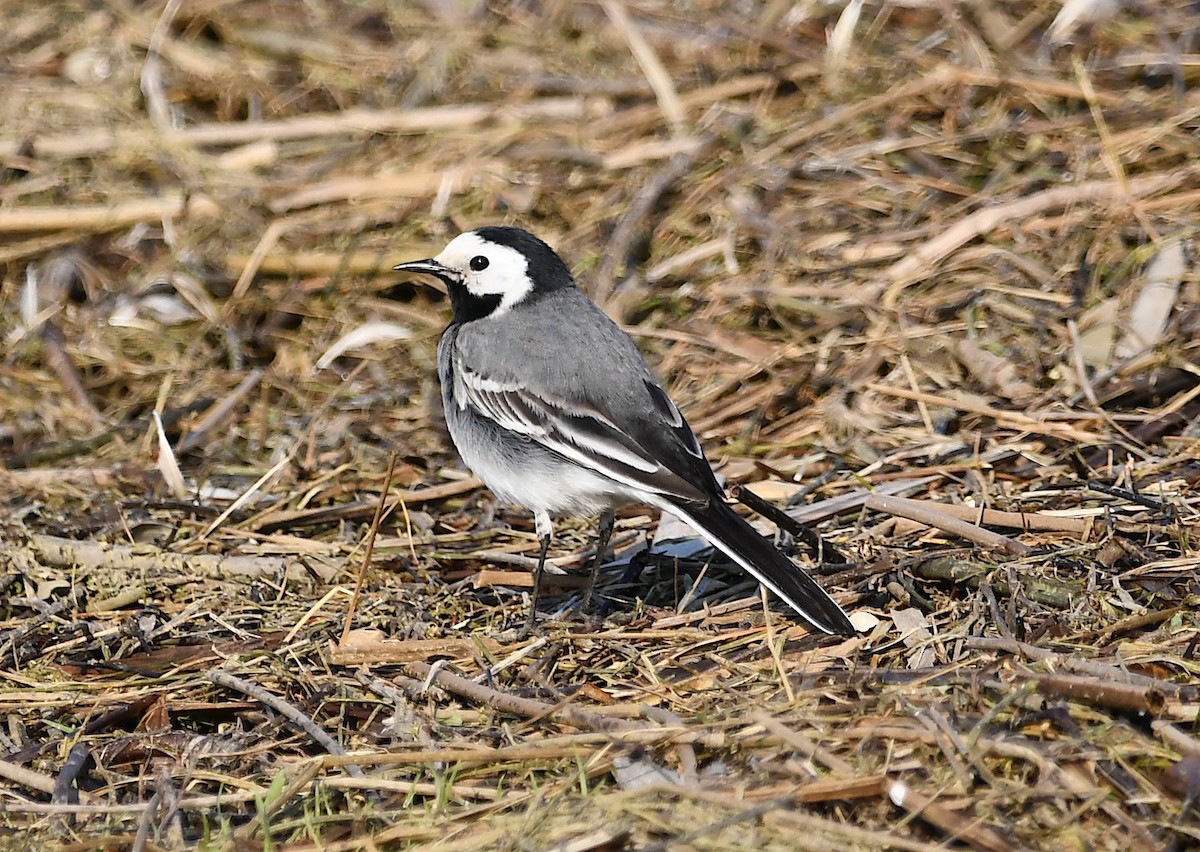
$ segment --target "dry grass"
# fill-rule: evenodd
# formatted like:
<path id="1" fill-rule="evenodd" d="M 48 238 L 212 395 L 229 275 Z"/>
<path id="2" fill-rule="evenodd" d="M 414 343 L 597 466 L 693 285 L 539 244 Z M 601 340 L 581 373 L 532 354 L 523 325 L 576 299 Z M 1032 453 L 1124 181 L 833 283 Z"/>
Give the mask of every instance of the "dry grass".
<path id="1" fill-rule="evenodd" d="M 1200 281 L 1192 253 L 1200 201 L 1200 56 L 1193 4 L 1011 3 L 590 3 L 7 3 L 0 41 L 0 267 L 1 705 L 0 807 L 11 844 L 76 848 L 386 848 L 435 843 L 445 849 L 1193 848 L 1200 841 L 1197 659 Z M 563 576 L 541 635 L 517 642 L 535 541 L 526 515 L 490 503 L 460 468 L 438 421 L 432 359 L 445 312 L 440 293 L 386 272 L 472 225 L 522 224 L 551 241 L 660 368 L 723 474 L 816 525 L 845 561 L 815 568 L 866 629 L 849 642 L 812 637 L 736 575 L 685 546 L 634 556 L 657 521 L 631 509 L 617 526 L 622 558 L 603 578 L 604 622 L 570 616 L 574 578 Z M 591 529 L 566 524 L 554 555 L 567 568 L 587 560 Z M 371 528 L 378 532 L 348 637 L 346 617 Z M 334 346 L 348 331 L 366 326 L 355 347 Z"/>

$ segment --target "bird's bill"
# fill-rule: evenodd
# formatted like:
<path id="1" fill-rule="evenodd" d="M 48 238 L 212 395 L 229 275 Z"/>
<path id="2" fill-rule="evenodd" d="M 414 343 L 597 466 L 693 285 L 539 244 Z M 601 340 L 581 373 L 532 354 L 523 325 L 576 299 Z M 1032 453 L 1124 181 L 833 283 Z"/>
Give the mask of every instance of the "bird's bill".
<path id="1" fill-rule="evenodd" d="M 440 263 L 434 258 L 425 259 L 405 262 L 392 267 L 396 271 L 424 272 L 434 274 L 444 269 Z"/>
<path id="2" fill-rule="evenodd" d="M 447 284 L 459 283 L 461 277 L 457 271 L 445 266 L 434 258 L 411 261 L 399 264 L 393 267 L 393 271 L 429 274 L 434 276 Z"/>

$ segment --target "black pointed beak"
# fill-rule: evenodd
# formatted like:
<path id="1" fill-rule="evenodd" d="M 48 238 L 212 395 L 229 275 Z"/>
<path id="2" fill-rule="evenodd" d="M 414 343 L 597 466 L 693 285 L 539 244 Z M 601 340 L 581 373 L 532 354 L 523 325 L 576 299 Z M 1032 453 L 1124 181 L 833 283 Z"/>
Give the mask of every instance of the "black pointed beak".
<path id="1" fill-rule="evenodd" d="M 433 275 L 448 285 L 456 284 L 461 282 L 461 275 L 456 271 L 443 265 L 433 258 L 428 258 L 399 264 L 393 267 L 394 271 L 421 273 Z"/>

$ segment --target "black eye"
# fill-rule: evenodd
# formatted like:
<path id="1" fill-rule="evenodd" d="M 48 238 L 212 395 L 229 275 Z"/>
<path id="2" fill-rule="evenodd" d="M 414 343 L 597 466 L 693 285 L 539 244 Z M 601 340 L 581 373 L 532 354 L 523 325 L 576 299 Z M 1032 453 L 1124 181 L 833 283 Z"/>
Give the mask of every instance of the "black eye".
<path id="1" fill-rule="evenodd" d="M 487 257 L 483 256 L 474 256 L 469 263 L 470 269 L 477 272 L 484 270 L 489 266 L 489 261 Z"/>

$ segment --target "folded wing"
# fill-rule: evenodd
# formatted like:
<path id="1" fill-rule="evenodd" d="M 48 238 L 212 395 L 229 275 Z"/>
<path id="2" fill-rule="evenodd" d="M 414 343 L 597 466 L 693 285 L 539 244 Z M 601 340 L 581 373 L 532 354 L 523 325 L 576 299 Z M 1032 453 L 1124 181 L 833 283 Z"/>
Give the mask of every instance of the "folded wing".
<path id="1" fill-rule="evenodd" d="M 662 454 L 650 451 L 644 440 L 596 406 L 580 400 L 570 400 L 536 392 L 516 382 L 496 381 L 471 370 L 460 369 L 454 397 L 458 405 L 474 409 L 476 413 L 493 421 L 502 428 L 526 437 L 571 460 L 634 490 L 687 503 L 705 504 L 716 495 L 708 494 L 660 461 Z M 663 422 L 649 432 L 657 439 L 679 425 Z M 693 451 L 699 454 L 699 447 L 688 428 Z M 646 431 L 647 424 L 641 422 L 639 431 Z"/>

